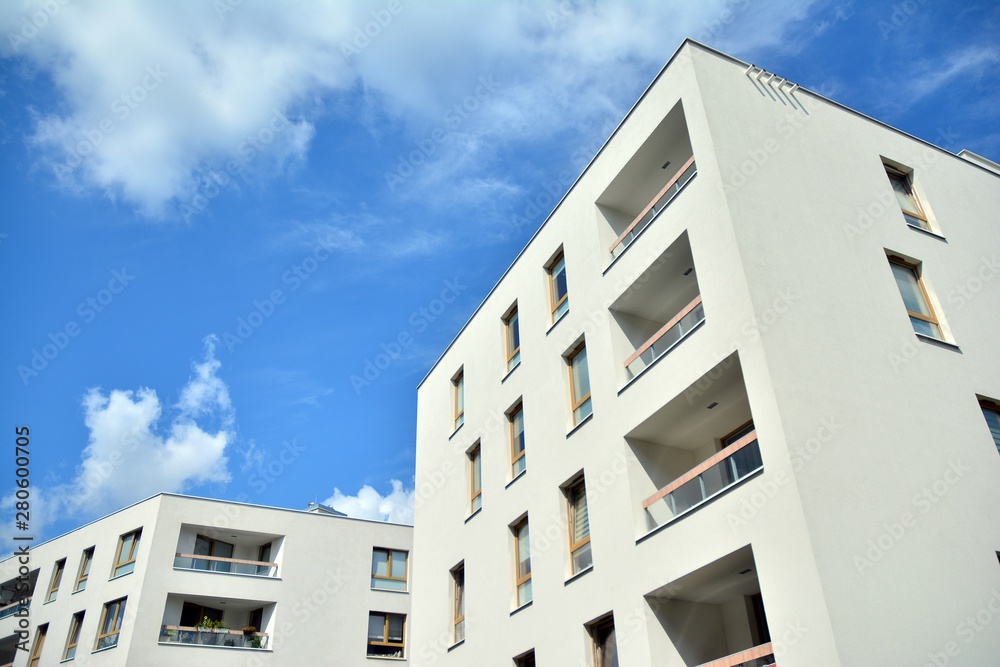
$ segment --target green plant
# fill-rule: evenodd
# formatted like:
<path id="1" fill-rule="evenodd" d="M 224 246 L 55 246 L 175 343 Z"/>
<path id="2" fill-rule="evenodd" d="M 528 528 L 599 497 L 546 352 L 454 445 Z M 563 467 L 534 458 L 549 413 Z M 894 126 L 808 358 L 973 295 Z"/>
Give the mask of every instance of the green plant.
<path id="1" fill-rule="evenodd" d="M 206 616 L 195 626 L 199 629 L 207 630 L 222 629 L 228 629 L 228 626 L 221 620 L 213 620 Z"/>
<path id="2" fill-rule="evenodd" d="M 263 648 L 263 644 L 266 638 L 259 636 L 253 636 L 251 642 L 251 648 Z"/>

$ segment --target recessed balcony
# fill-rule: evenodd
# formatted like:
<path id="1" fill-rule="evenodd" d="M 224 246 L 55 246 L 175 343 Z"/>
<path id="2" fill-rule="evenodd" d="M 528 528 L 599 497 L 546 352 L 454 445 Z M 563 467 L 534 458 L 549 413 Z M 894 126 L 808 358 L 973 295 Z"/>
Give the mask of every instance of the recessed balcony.
<path id="1" fill-rule="evenodd" d="M 270 634 L 266 630 L 273 625 L 275 603 L 265 601 L 169 594 L 167 598 L 158 640 L 160 644 L 240 649 L 267 650 Z"/>
<path id="2" fill-rule="evenodd" d="M 283 536 L 230 529 L 221 530 L 210 527 L 184 524 L 180 532 L 174 562 L 175 569 L 269 578 L 277 579 Z"/>
<path id="3" fill-rule="evenodd" d="M 612 261 L 619 256 L 655 221 L 659 218 L 698 172 L 684 115 L 682 103 L 678 102 L 626 164 L 596 201 L 603 239 L 607 240 Z"/>

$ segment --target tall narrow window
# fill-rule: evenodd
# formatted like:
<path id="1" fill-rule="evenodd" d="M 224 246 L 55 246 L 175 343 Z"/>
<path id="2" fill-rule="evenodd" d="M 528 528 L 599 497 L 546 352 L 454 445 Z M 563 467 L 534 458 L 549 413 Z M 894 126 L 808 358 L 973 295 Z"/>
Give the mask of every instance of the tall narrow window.
<path id="1" fill-rule="evenodd" d="M 46 597 L 45 601 L 50 602 L 56 599 L 58 590 L 65 567 L 66 559 L 61 559 L 55 563 L 55 565 Z"/>
<path id="2" fill-rule="evenodd" d="M 140 529 L 121 536 L 119 542 L 115 559 L 115 565 L 113 569 L 113 577 L 130 573 L 134 571 L 137 553 L 140 541 L 141 533 Z"/>
<path id="3" fill-rule="evenodd" d="M 457 643 L 465 639 L 465 613 L 464 609 L 465 601 L 465 584 L 464 561 L 452 570 L 454 600 L 453 609 L 453 642 Z"/>
<path id="4" fill-rule="evenodd" d="M 47 636 L 48 624 L 38 626 L 36 631 L 35 640 L 30 655 L 28 666 L 31 667 L 36 667 L 40 664 L 40 660 L 46 637 Z"/>
<path id="5" fill-rule="evenodd" d="M 116 646 L 118 642 L 124 618 L 126 602 L 126 598 L 122 598 L 105 604 L 103 609 L 95 650 L 105 649 Z"/>
<path id="6" fill-rule="evenodd" d="M 271 563 L 272 543 L 269 542 L 258 547 L 258 563 Z M 256 574 L 260 576 L 271 576 L 272 565 L 256 565 Z"/>
<path id="7" fill-rule="evenodd" d="M 408 555 L 406 551 L 377 548 L 373 549 L 372 565 L 371 588 L 402 591 L 407 590 L 407 561 Z"/>
<path id="8" fill-rule="evenodd" d="M 520 402 L 508 415 L 510 431 L 511 453 L 512 477 L 516 477 L 526 469 L 525 441 L 524 428 L 523 406 Z"/>
<path id="9" fill-rule="evenodd" d="M 72 616 L 69 633 L 67 637 L 67 642 L 63 656 L 63 660 L 70 660 L 74 658 L 76 653 L 81 627 L 84 617 L 85 611 L 79 611 Z"/>
<path id="10" fill-rule="evenodd" d="M 379 612 L 371 612 L 369 616 L 368 642 L 367 653 L 368 657 L 388 657 L 403 658 L 405 642 L 405 615 Z"/>
<path id="11" fill-rule="evenodd" d="M 94 553 L 94 547 L 90 547 L 82 552 L 80 566 L 76 583 L 75 582 L 74 592 L 83 591 L 86 587 L 89 576 Z"/>
<path id="12" fill-rule="evenodd" d="M 619 667 L 613 617 L 609 616 L 591 625 L 590 630 L 592 641 L 594 667 Z"/>
<path id="13" fill-rule="evenodd" d="M 471 509 L 473 513 L 479 510 L 482 505 L 482 482 L 481 459 L 481 446 L 477 443 L 469 453 L 470 469 L 470 487 Z"/>
<path id="14" fill-rule="evenodd" d="M 578 480 L 574 481 L 566 490 L 569 511 L 570 549 L 573 574 L 576 574 L 592 566 L 590 535 L 589 515 L 584 478 L 581 476 Z"/>
<path id="15" fill-rule="evenodd" d="M 510 371 L 520 363 L 520 348 L 519 321 L 517 304 L 513 308 L 503 319 L 505 330 L 506 351 L 507 359 L 507 370 Z"/>
<path id="16" fill-rule="evenodd" d="M 517 602 L 518 608 L 532 600 L 531 566 L 530 559 L 530 545 L 528 519 L 526 518 L 511 528 L 514 535 L 514 549 L 516 561 L 515 573 L 516 577 Z"/>
<path id="17" fill-rule="evenodd" d="M 514 659 L 515 667 L 534 667 L 536 666 L 534 649 Z"/>
<path id="18" fill-rule="evenodd" d="M 990 402 L 982 401 L 981 406 L 983 413 L 988 425 L 988 427 L 998 451 L 1000 453 L 1000 405 Z"/>
<path id="19" fill-rule="evenodd" d="M 453 400 L 454 428 L 456 429 L 464 424 L 464 367 L 452 378 L 453 390 Z"/>
<path id="20" fill-rule="evenodd" d="M 560 250 L 547 267 L 550 290 L 550 302 L 553 322 L 559 319 L 567 312 L 569 307 L 566 269 L 564 253 Z"/>
<path id="21" fill-rule="evenodd" d="M 929 302 L 927 292 L 918 272 L 918 267 L 895 257 L 890 257 L 890 264 L 899 290 L 912 325 L 915 332 L 938 339 L 943 340 L 938 320 Z"/>
<path id="22" fill-rule="evenodd" d="M 201 535 L 197 535 L 195 544 L 194 555 L 209 557 L 202 559 L 192 559 L 193 569 L 221 572 L 231 572 L 232 563 L 224 560 L 211 560 L 215 558 L 232 559 L 235 548 L 233 544 Z"/>
<path id="23" fill-rule="evenodd" d="M 885 166 L 886 172 L 891 184 L 898 203 L 906 221 L 909 225 L 929 231 L 931 230 L 928 220 L 913 190 L 910 176 L 889 166 Z"/>
<path id="24" fill-rule="evenodd" d="M 574 426 L 593 413 L 592 405 L 589 372 L 585 343 L 582 343 L 567 356 L 571 395 L 571 405 Z"/>

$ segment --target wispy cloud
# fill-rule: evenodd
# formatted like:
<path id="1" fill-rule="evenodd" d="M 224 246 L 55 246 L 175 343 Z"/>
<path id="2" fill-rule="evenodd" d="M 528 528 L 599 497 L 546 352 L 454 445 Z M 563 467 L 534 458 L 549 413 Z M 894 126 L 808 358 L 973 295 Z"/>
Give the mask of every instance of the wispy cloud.
<path id="1" fill-rule="evenodd" d="M 948 56 L 942 61 L 925 61 L 915 68 L 915 74 L 909 77 L 903 83 L 907 99 L 913 102 L 932 94 L 961 77 L 976 77 L 986 69 L 1000 63 L 1000 49 L 994 46 L 975 45 Z"/>

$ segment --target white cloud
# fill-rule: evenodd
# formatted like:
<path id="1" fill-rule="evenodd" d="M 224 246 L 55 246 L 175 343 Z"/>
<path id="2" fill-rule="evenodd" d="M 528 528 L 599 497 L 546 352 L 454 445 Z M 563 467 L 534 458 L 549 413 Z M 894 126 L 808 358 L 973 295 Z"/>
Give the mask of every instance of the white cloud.
<path id="1" fill-rule="evenodd" d="M 60 98 L 39 110 L 32 143 L 41 162 L 55 169 L 62 184 L 77 190 L 95 189 L 135 205 L 146 215 L 158 216 L 171 204 L 184 206 L 198 187 L 199 175 L 236 159 L 254 177 L 271 175 L 305 159 L 320 116 L 333 114 L 346 122 L 363 123 L 377 136 L 384 120 L 404 126 L 416 142 L 442 127 L 449 132 L 408 187 L 423 195 L 427 183 L 440 183 L 472 162 L 487 170 L 497 147 L 513 141 L 533 142 L 567 130 L 581 131 L 625 112 L 612 100 L 629 99 L 688 34 L 728 48 L 780 44 L 786 26 L 803 18 L 812 3 L 786 1 L 762 5 L 720 0 L 692 3 L 639 0 L 630 3 L 578 2 L 403 3 L 397 16 L 362 0 L 322 3 L 294 0 L 279 3 L 257 2 L 172 3 L 101 0 L 56 1 L 59 10 L 26 38 L 24 23 L 39 7 L 33 0 L 0 3 L 1 53 L 20 57 L 51 78 Z M 487 171 L 454 186 L 450 194 L 469 197 L 503 194 L 516 186 Z M 477 109 L 446 116 L 472 99 Z"/>
<path id="2" fill-rule="evenodd" d="M 401 481 L 394 479 L 390 481 L 392 489 L 387 495 L 383 496 L 371 486 L 365 485 L 354 495 L 346 495 L 336 488 L 333 495 L 322 503 L 355 518 L 367 519 L 412 525 L 414 513 L 414 489 L 404 489 Z"/>
<path id="3" fill-rule="evenodd" d="M 56 516 L 92 518 L 127 505 L 159 492 L 180 492 L 199 484 L 230 482 L 227 448 L 235 439 L 231 427 L 234 416 L 226 385 L 217 375 L 219 363 L 214 356 L 214 338 L 208 338 L 204 360 L 192 365 L 193 375 L 183 388 L 173 417 L 168 425 L 162 425 L 164 407 L 153 389 L 102 391 L 96 388 L 89 390 L 83 399 L 84 419 L 90 436 L 73 481 L 60 485 L 33 489 L 32 529 L 37 537 Z M 11 495 L 0 501 L 0 510 L 10 514 L 16 499 Z M 10 533 L 0 533 L 0 541 L 9 544 Z M 13 522 L 5 520 L 4 529 Z"/>

